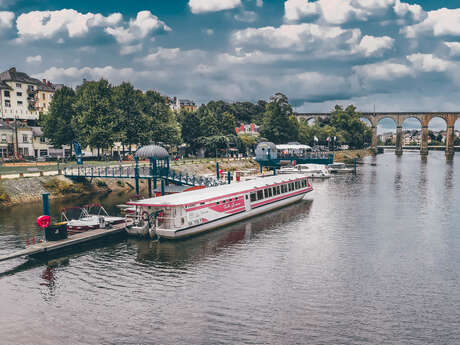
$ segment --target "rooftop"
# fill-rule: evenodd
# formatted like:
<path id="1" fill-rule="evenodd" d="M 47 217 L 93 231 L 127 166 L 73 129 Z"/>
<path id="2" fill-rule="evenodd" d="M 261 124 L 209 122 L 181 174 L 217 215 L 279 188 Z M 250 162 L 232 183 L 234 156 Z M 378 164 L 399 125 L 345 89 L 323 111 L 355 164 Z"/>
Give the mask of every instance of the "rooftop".
<path id="1" fill-rule="evenodd" d="M 153 198 L 145 199 L 127 203 L 131 205 L 150 206 L 179 206 L 202 202 L 211 200 L 229 197 L 233 195 L 251 191 L 258 188 L 263 188 L 268 185 L 279 184 L 285 182 L 293 181 L 301 178 L 305 178 L 305 174 L 291 174 L 287 175 L 283 175 L 262 177 L 247 181 L 238 183 L 230 184 L 190 191 L 183 193 L 174 194 Z"/>

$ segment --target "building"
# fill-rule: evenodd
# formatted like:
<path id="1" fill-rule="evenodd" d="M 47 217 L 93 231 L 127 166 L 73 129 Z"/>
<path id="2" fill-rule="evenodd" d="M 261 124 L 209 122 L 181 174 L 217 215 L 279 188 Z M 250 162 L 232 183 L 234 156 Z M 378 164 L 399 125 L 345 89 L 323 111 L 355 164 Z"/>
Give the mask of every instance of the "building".
<path id="1" fill-rule="evenodd" d="M 197 110 L 197 106 L 196 105 L 193 101 L 185 99 L 179 99 L 176 97 L 170 97 L 166 96 L 165 99 L 167 105 L 169 105 L 170 109 L 173 111 L 178 112 L 182 109 L 185 109 L 186 111 L 193 112 Z"/>
<path id="2" fill-rule="evenodd" d="M 0 156 L 2 159 L 13 155 L 14 154 L 13 150 L 14 130 L 13 126 L 6 122 L 0 120 Z"/>
<path id="3" fill-rule="evenodd" d="M 37 109 L 39 113 L 46 114 L 49 110 L 51 102 L 51 101 L 56 90 L 53 84 L 45 79 L 43 79 L 41 83 L 37 86 L 36 101 L 36 109 Z"/>
<path id="4" fill-rule="evenodd" d="M 236 134 L 239 135 L 244 134 L 256 136 L 259 136 L 259 126 L 253 123 L 249 124 L 245 124 L 241 123 L 240 127 L 236 127 L 235 130 Z"/>

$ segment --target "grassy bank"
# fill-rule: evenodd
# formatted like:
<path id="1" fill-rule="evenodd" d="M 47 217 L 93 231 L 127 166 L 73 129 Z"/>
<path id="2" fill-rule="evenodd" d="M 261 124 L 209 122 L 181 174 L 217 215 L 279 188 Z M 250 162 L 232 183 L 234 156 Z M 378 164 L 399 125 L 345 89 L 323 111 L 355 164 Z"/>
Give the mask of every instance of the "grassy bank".
<path id="1" fill-rule="evenodd" d="M 359 160 L 365 157 L 370 156 L 374 154 L 370 149 L 363 149 L 359 150 L 350 150 L 338 151 L 334 152 L 334 161 L 337 162 L 343 162 L 349 164 L 353 163 L 353 161 L 355 158 Z"/>

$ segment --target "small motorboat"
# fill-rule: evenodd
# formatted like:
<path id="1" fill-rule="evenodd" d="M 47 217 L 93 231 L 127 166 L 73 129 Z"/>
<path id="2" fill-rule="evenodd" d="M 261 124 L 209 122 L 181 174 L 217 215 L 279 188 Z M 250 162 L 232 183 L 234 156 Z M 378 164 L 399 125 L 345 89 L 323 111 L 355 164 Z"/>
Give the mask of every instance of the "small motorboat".
<path id="1" fill-rule="evenodd" d="M 330 174 L 327 167 L 325 165 L 317 164 L 299 164 L 292 167 L 288 167 L 282 168 L 277 172 L 280 174 L 303 174 L 310 178 L 330 178 Z"/>
<path id="2" fill-rule="evenodd" d="M 328 170 L 332 173 L 338 174 L 343 173 L 350 173 L 354 172 L 354 170 L 353 168 L 349 168 L 344 164 L 346 163 L 333 163 L 328 165 Z"/>
<path id="3" fill-rule="evenodd" d="M 125 218 L 110 216 L 104 208 L 99 204 L 91 204 L 80 207 L 73 207 L 62 210 L 61 215 L 61 221 L 66 222 L 69 235 L 83 232 L 94 229 L 103 228 L 110 228 L 111 226 L 125 222 Z"/>

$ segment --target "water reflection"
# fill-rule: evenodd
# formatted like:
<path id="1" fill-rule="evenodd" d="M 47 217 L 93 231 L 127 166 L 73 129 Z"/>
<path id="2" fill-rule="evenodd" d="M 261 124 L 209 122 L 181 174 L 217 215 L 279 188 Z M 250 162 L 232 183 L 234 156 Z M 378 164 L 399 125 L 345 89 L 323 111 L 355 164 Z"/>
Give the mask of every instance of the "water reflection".
<path id="1" fill-rule="evenodd" d="M 157 262 L 170 265 L 174 267 L 194 265 L 195 262 L 209 256 L 216 256 L 228 247 L 246 242 L 256 238 L 261 232 L 281 228 L 288 223 L 293 221 L 299 217 L 308 217 L 312 206 L 312 200 L 302 200 L 302 201 L 267 214 L 264 214 L 205 234 L 178 241 L 164 241 L 158 242 L 133 239 L 128 239 L 128 246 L 137 248 L 137 254 L 136 261 L 143 263 L 150 263 Z"/>

